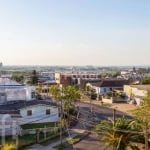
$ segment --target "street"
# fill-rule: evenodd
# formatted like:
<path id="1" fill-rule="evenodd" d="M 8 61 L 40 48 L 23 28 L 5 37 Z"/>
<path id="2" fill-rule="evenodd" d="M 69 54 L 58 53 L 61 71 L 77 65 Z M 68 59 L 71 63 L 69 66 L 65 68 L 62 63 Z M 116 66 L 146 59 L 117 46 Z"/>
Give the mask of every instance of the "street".
<path id="1" fill-rule="evenodd" d="M 92 114 L 91 111 L 91 107 L 89 103 L 79 102 L 77 104 L 79 107 L 80 114 L 79 116 L 77 125 L 71 128 L 70 131 L 70 136 L 72 137 L 73 134 L 85 134 L 85 132 L 88 132 L 90 134 L 86 134 L 86 136 L 81 141 L 76 144 L 73 145 L 73 148 L 69 147 L 64 150 L 73 150 L 71 149 L 78 150 L 104 150 L 104 143 L 100 142 L 100 138 L 96 133 L 92 131 L 92 127 L 93 127 L 99 122 L 110 117 L 113 117 L 113 109 L 111 108 L 106 107 L 92 104 Z M 56 142 L 51 144 L 47 146 L 35 145 L 31 146 L 28 150 L 53 150 L 56 148 L 52 148 L 55 146 L 59 144 L 61 142 L 59 141 Z M 120 111 L 116 111 L 115 116 L 115 118 L 125 116 L 129 118 L 133 118 L 132 117 L 125 113 Z M 69 134 L 68 136 L 65 140 L 64 138 L 63 141 L 66 141 L 67 138 L 69 138 Z M 111 147 L 110 149 L 107 150 L 111 150 Z"/>

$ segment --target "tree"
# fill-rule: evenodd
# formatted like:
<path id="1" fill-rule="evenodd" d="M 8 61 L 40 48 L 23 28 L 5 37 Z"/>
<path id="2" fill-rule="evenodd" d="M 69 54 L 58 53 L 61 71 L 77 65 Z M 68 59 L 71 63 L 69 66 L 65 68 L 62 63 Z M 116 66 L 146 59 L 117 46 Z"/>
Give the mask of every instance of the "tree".
<path id="1" fill-rule="evenodd" d="M 133 68 L 133 72 L 136 72 L 136 68 L 134 66 Z"/>
<path id="2" fill-rule="evenodd" d="M 145 78 L 142 82 L 142 84 L 150 84 L 150 78 Z"/>
<path id="3" fill-rule="evenodd" d="M 114 123 L 114 120 L 110 119 L 102 121 L 101 123 L 96 126 L 96 130 L 98 133 L 98 134 L 102 136 L 102 141 L 105 142 L 105 148 L 113 147 L 113 150 L 126 150 L 127 147 L 129 147 L 134 150 L 138 150 L 138 149 L 132 142 L 132 140 L 138 135 L 133 131 L 137 131 L 134 128 L 134 120 L 130 120 L 124 117 L 117 119 Z"/>
<path id="4" fill-rule="evenodd" d="M 11 78 L 11 79 L 21 83 L 23 83 L 24 79 L 24 76 L 20 74 L 19 75 L 15 74 L 17 75 L 13 75 Z"/>
<path id="5" fill-rule="evenodd" d="M 32 85 L 36 85 L 38 82 L 38 76 L 36 70 L 33 70 L 31 74 L 31 78 L 30 81 Z"/>
<path id="6" fill-rule="evenodd" d="M 148 90 L 147 93 L 146 97 L 144 99 L 144 103 L 142 107 L 140 107 L 133 112 L 135 116 L 136 114 L 137 118 L 140 118 L 138 119 L 143 120 L 144 123 L 148 123 L 150 126 L 150 90 Z"/>
<path id="7" fill-rule="evenodd" d="M 58 85 L 53 85 L 55 86 L 51 86 L 50 89 L 50 93 L 54 99 L 54 100 L 59 101 L 61 101 L 61 103 L 63 99 L 63 111 L 66 115 L 68 118 L 69 116 L 69 112 L 74 108 L 74 104 L 77 100 L 78 99 L 80 98 L 80 93 L 78 89 L 76 87 L 72 86 L 68 86 L 60 88 L 60 86 Z"/>
<path id="8" fill-rule="evenodd" d="M 14 144 L 6 144 L 3 146 L 3 150 L 17 150 L 17 146 Z"/>
<path id="9" fill-rule="evenodd" d="M 59 101 L 61 101 L 63 97 L 62 98 L 63 94 L 62 96 L 62 90 L 59 85 L 53 85 L 52 87 L 51 85 L 49 92 L 50 90 L 50 93 L 54 99 L 54 100 Z"/>
<path id="10" fill-rule="evenodd" d="M 73 86 L 68 86 L 64 87 L 64 92 L 63 90 L 64 98 L 64 109 L 66 112 L 70 112 L 69 111 L 73 106 L 73 105 L 77 100 L 78 99 L 80 98 L 80 93 L 78 89 L 77 89 Z"/>
<path id="11" fill-rule="evenodd" d="M 62 104 L 63 106 L 62 101 L 63 97 L 62 92 L 62 90 L 59 85 L 55 85 L 51 86 L 49 91 L 52 96 L 54 99 L 55 100 L 61 102 L 60 111 L 60 142 L 62 146 L 62 135 L 63 121 L 63 110 L 62 106 L 63 108 Z"/>
<path id="12" fill-rule="evenodd" d="M 144 102 L 143 106 L 137 109 L 133 112 L 137 119 L 140 120 L 140 124 L 138 124 L 138 127 L 142 129 L 141 130 L 145 133 L 144 137 L 145 135 L 145 144 L 146 150 L 150 149 L 149 148 L 148 143 L 148 132 L 147 132 L 150 128 L 150 90 L 148 90 L 147 93 L 146 97 L 144 98 Z"/>

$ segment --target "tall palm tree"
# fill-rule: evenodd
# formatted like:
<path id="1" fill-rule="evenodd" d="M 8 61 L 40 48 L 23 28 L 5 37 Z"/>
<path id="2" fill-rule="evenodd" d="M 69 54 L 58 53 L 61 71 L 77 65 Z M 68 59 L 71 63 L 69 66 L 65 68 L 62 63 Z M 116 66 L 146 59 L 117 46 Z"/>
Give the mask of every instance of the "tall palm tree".
<path id="1" fill-rule="evenodd" d="M 64 108 L 66 111 L 67 112 L 71 109 L 77 100 L 78 99 L 80 98 L 80 94 L 79 89 L 78 91 L 75 87 L 71 86 L 66 86 L 64 89 L 64 107 L 66 108 Z"/>
<path id="2" fill-rule="evenodd" d="M 55 100 L 57 101 L 61 101 L 62 97 L 62 93 L 61 89 L 59 85 L 53 85 L 52 87 L 51 85 L 49 92 L 50 90 L 50 93 L 54 99 Z"/>
<path id="3" fill-rule="evenodd" d="M 127 119 L 124 117 L 117 119 L 115 122 L 111 119 L 105 120 L 101 122 L 101 123 L 96 126 L 96 130 L 98 133 L 98 134 L 102 136 L 102 141 L 105 142 L 105 148 L 113 147 L 113 150 L 126 150 L 128 146 L 129 147 L 134 150 L 138 150 L 138 149 L 132 142 L 132 141 L 137 135 L 137 134 L 134 128 L 134 121 L 132 120 Z"/>

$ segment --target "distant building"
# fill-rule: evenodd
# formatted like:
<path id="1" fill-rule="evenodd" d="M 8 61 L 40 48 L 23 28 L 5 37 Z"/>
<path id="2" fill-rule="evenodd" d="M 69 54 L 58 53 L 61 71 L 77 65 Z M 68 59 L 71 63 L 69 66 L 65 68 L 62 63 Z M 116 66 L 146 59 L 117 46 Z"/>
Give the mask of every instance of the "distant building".
<path id="1" fill-rule="evenodd" d="M 95 89 L 97 94 L 104 95 L 113 91 L 114 90 L 123 90 L 124 85 L 128 83 L 128 82 L 127 80 L 117 79 L 105 79 L 97 83 L 89 83 L 88 85 Z"/>
<path id="2" fill-rule="evenodd" d="M 30 86 L 26 86 L 18 83 L 17 82 L 12 80 L 8 78 L 0 78 L 0 104 L 6 103 L 10 101 L 24 100 L 28 101 L 33 100 L 36 98 L 35 95 L 35 87 Z"/>
<path id="3" fill-rule="evenodd" d="M 96 80 L 100 79 L 100 75 L 96 73 L 83 72 L 80 72 L 76 73 L 65 73 L 67 74 L 63 73 L 55 73 L 55 79 L 57 84 L 66 85 L 64 86 L 69 85 L 74 85 L 78 84 L 79 85 L 83 83 L 82 81 L 88 79 L 86 80 L 94 79 L 98 79 Z M 83 87 L 83 85 L 80 86 Z"/>
<path id="4" fill-rule="evenodd" d="M 55 79 L 57 84 L 60 84 L 64 86 L 72 85 L 72 77 L 71 76 L 58 73 L 55 74 Z"/>

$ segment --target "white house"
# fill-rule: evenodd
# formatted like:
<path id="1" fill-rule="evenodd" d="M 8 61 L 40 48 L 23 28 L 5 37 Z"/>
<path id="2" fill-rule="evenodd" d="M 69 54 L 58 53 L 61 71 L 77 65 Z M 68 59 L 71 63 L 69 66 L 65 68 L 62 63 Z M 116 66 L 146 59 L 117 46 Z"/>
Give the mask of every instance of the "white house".
<path id="1" fill-rule="evenodd" d="M 124 91 L 126 94 L 129 100 L 135 100 L 137 105 L 141 105 L 143 103 L 143 99 L 146 95 L 147 94 L 147 90 L 149 90 L 150 89 L 150 85 L 124 85 Z"/>
<path id="2" fill-rule="evenodd" d="M 104 95 L 108 93 L 113 91 L 114 90 L 118 89 L 119 90 L 123 90 L 123 86 L 128 82 L 127 80 L 117 79 L 105 79 L 97 83 L 88 83 L 87 86 L 89 86 L 95 89 L 97 94 Z"/>
<path id="3" fill-rule="evenodd" d="M 19 115 L 21 119 L 20 125 L 26 124 L 39 123 L 54 122 L 58 122 L 59 120 L 59 110 L 58 106 L 54 103 L 42 100 L 34 100 L 30 101 L 22 101 L 10 102 L 6 104 L 0 105 L 0 114 L 8 114 L 12 116 L 14 117 L 12 118 L 17 118 L 16 115 Z"/>
<path id="4" fill-rule="evenodd" d="M 27 101 L 36 99 L 35 98 L 35 87 L 30 86 L 26 86 L 18 83 L 15 81 L 11 80 L 8 78 L 0 78 L 0 104 L 2 104 L 6 102 L 12 101 L 23 100 L 23 101 L 25 100 Z"/>

